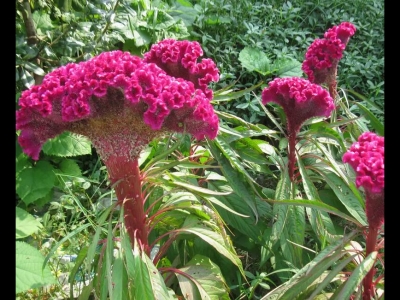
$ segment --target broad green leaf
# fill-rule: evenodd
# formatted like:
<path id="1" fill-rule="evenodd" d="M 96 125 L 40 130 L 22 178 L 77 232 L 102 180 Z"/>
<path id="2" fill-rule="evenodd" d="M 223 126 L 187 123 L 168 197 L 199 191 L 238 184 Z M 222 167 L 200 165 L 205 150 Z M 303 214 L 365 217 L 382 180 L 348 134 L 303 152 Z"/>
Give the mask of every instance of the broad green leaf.
<path id="1" fill-rule="evenodd" d="M 42 76 L 46 75 L 45 74 L 44 70 L 35 64 L 30 62 L 25 62 L 24 65 L 25 68 L 30 71 L 38 75 Z"/>
<path id="2" fill-rule="evenodd" d="M 303 207 L 293 206 L 288 207 L 288 215 L 287 213 L 286 223 L 284 227 L 284 232 L 280 237 L 280 244 L 282 252 L 287 259 L 294 265 L 298 267 L 303 265 L 302 260 L 302 253 L 303 249 L 299 245 L 304 245 L 305 229 L 305 211 Z"/>
<path id="3" fill-rule="evenodd" d="M 182 293 L 185 297 L 185 299 L 202 300 L 206 299 L 215 300 L 229 300 L 230 298 L 227 290 L 227 286 L 221 273 L 221 269 L 207 257 L 197 254 L 183 267 L 178 270 L 188 275 L 188 277 L 176 271 L 176 273 Z M 195 280 L 191 280 L 192 277 Z"/>
<path id="4" fill-rule="evenodd" d="M 326 181 L 331 188 L 337 196 L 338 198 L 343 204 L 351 215 L 353 217 L 363 226 L 367 225 L 366 213 L 364 207 L 361 206 L 359 201 L 352 191 L 342 179 L 333 173 L 324 173 L 326 174 L 321 173 L 324 177 Z"/>
<path id="5" fill-rule="evenodd" d="M 42 228 L 42 224 L 26 211 L 18 207 L 16 207 L 16 239 L 23 238 L 28 236 L 36 232 L 41 228 Z"/>
<path id="6" fill-rule="evenodd" d="M 128 288 L 128 281 L 126 269 L 124 267 L 122 258 L 118 257 L 114 260 L 112 276 L 113 286 L 113 290 L 112 294 L 114 300 L 120 300 L 129 299 L 127 286 Z"/>
<path id="7" fill-rule="evenodd" d="M 156 300 L 160 299 L 161 300 L 175 299 L 170 293 L 168 289 L 165 284 L 164 279 L 156 267 L 148 256 L 143 252 L 142 253 L 142 260 L 145 264 L 149 273 L 149 276 L 151 284 L 152 289 Z"/>
<path id="8" fill-rule="evenodd" d="M 91 144 L 90 140 L 83 136 L 73 133 L 65 132 L 54 138 L 47 141 L 43 146 L 43 152 L 48 155 L 51 155 L 63 157 L 83 155 L 91 154 Z"/>
<path id="9" fill-rule="evenodd" d="M 232 143 L 232 146 L 237 153 L 240 157 L 243 160 L 251 162 L 258 164 L 267 164 L 268 162 L 262 150 L 258 147 L 258 143 L 249 138 L 245 138 L 236 141 Z"/>
<path id="10" fill-rule="evenodd" d="M 276 60 L 274 62 L 271 68 L 272 69 L 274 74 L 279 77 L 301 77 L 303 73 L 301 69 L 302 63 L 296 60 L 291 58 L 284 57 Z"/>
<path id="11" fill-rule="evenodd" d="M 25 204 L 29 204 L 40 198 L 45 197 L 50 191 L 53 187 L 55 182 L 55 178 L 54 170 L 52 166 L 49 162 L 45 161 L 39 161 L 31 168 L 26 168 L 21 171 L 18 175 L 16 181 L 16 191 L 18 195 L 22 200 Z"/>
<path id="12" fill-rule="evenodd" d="M 248 205 L 236 194 L 232 194 L 224 197 L 218 197 L 218 199 L 228 207 L 236 212 L 241 212 L 242 214 L 246 214 L 246 217 L 240 216 L 225 209 L 217 208 L 218 212 L 222 218 L 229 226 L 234 228 L 256 242 L 261 242 L 262 233 L 266 226 L 263 222 L 256 222 L 254 217 L 249 217 L 252 216 L 252 212 Z M 270 218 L 271 212 L 270 205 L 260 200 L 256 200 L 256 205 L 258 212 L 262 218 L 266 217 Z M 214 182 L 209 184 L 215 184 Z"/>
<path id="13" fill-rule="evenodd" d="M 241 179 L 238 173 L 232 166 L 226 156 L 222 154 L 218 147 L 216 146 L 215 141 L 209 141 L 208 139 L 208 144 L 211 151 L 214 157 L 219 163 L 222 167 L 221 170 L 223 174 L 228 181 L 230 185 L 237 195 L 240 196 L 251 209 L 253 214 L 256 218 L 256 222 L 258 219 L 258 214 L 257 209 L 254 202 L 254 195 L 248 187 L 244 183 Z"/>
<path id="14" fill-rule="evenodd" d="M 52 31 L 54 27 L 53 26 L 50 16 L 42 10 L 36 10 L 36 11 L 32 13 L 32 18 L 35 24 L 36 30 L 38 31 L 38 35 L 39 34 L 45 35 L 47 31 Z"/>
<path id="15" fill-rule="evenodd" d="M 16 241 L 16 247 L 15 251 L 16 255 L 16 293 L 25 291 L 29 289 L 33 289 L 41 287 L 50 284 L 56 284 L 57 280 L 51 272 L 49 267 L 47 265 L 42 269 L 44 258 L 42 254 L 37 249 L 30 245 L 24 242 Z"/>
<path id="16" fill-rule="evenodd" d="M 74 161 L 74 160 L 65 158 L 60 162 L 59 167 L 61 172 L 65 175 L 75 176 L 78 177 L 82 175 L 79 165 Z"/>
<path id="17" fill-rule="evenodd" d="M 200 13 L 192 7 L 194 6 L 188 1 L 186 0 L 178 0 L 174 5 L 169 13 L 175 20 L 182 20 L 184 23 L 186 27 L 192 26 L 193 22 L 195 21 L 197 16 Z"/>
<path id="18" fill-rule="evenodd" d="M 182 228 L 175 231 L 180 232 L 186 232 L 194 234 L 199 237 L 212 246 L 220 253 L 223 255 L 242 270 L 242 264 L 230 242 L 224 239 L 222 235 L 217 232 L 211 230 L 206 226 L 205 226 L 201 220 L 194 216 L 189 216 L 185 221 Z"/>
<path id="19" fill-rule="evenodd" d="M 269 59 L 265 53 L 258 49 L 257 48 L 245 47 L 239 54 L 239 61 L 241 62 L 242 66 L 249 70 L 250 71 L 256 71 L 263 75 L 267 75 L 267 74 L 271 73 L 270 59 Z"/>
<path id="20" fill-rule="evenodd" d="M 141 299 L 156 300 L 153 292 L 152 285 L 150 278 L 149 270 L 146 264 L 142 259 L 142 258 L 137 241 L 135 239 L 135 245 L 133 251 L 130 245 L 129 238 L 123 239 L 124 250 L 126 257 L 126 266 L 128 274 L 128 278 L 133 281 L 132 293 L 133 299 Z"/>

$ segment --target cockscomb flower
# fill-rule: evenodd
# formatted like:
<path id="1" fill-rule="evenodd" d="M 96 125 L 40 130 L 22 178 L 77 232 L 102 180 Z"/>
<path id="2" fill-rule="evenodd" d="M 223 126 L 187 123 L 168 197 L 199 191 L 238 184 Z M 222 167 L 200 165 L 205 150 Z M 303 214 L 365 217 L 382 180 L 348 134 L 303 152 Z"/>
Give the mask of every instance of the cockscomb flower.
<path id="1" fill-rule="evenodd" d="M 363 187 L 366 195 L 366 212 L 369 225 L 375 227 L 379 227 L 384 221 L 384 141 L 384 137 L 379 136 L 371 132 L 364 132 L 343 156 L 343 162 L 348 164 L 356 171 L 356 183 L 357 187 Z"/>
<path id="2" fill-rule="evenodd" d="M 369 256 L 372 252 L 378 250 L 377 245 L 379 231 L 384 223 L 384 137 L 379 136 L 371 132 L 366 132 L 359 136 L 358 141 L 353 144 L 344 155 L 342 159 L 344 163 L 348 163 L 355 170 L 356 176 L 356 186 L 364 188 L 366 204 L 366 214 L 369 226 L 366 238 L 366 246 L 365 257 Z M 374 280 L 375 268 L 372 268 L 363 279 L 363 299 L 372 299 L 376 293 L 374 290 Z"/>
<path id="3" fill-rule="evenodd" d="M 344 22 L 337 26 L 334 26 L 325 32 L 324 39 L 316 39 L 307 50 L 304 61 L 302 65 L 302 69 L 311 82 L 319 84 L 326 83 L 328 87 L 331 95 L 334 99 L 336 95 L 336 79 L 338 63 L 342 56 L 350 37 L 354 35 L 356 31 L 356 27 L 349 22 Z"/>
<path id="4" fill-rule="evenodd" d="M 262 91 L 262 103 L 265 104 L 270 102 L 274 102 L 282 107 L 285 113 L 287 121 L 287 130 L 289 142 L 289 170 L 290 178 L 294 180 L 295 147 L 296 137 L 303 123 L 308 119 L 314 117 L 329 117 L 332 111 L 335 107 L 334 102 L 332 98 L 327 91 L 320 86 L 312 83 L 308 80 L 296 77 L 288 77 L 284 78 L 277 78 L 270 82 L 267 88 Z"/>
<path id="5" fill-rule="evenodd" d="M 316 39 L 310 46 L 306 52 L 305 59 L 302 65 L 302 69 L 307 76 L 310 81 L 314 83 L 319 84 L 330 82 L 336 78 L 329 78 L 329 76 L 336 76 L 335 72 L 331 71 L 336 69 L 338 62 L 342 57 L 345 46 L 339 39 L 332 40 L 324 39 Z"/>
<path id="6" fill-rule="evenodd" d="M 203 55 L 203 50 L 198 42 L 183 41 L 179 41 L 172 39 L 166 39 L 152 46 L 149 52 L 144 55 L 144 62 L 151 62 L 156 64 L 168 74 L 172 76 L 185 78 L 193 83 L 195 87 L 201 89 L 208 98 L 212 99 L 213 94 L 211 89 L 208 88 L 208 85 L 211 81 L 215 82 L 219 80 L 219 73 L 214 62 L 210 59 L 204 59 L 200 62 L 198 62 L 198 58 Z"/>
<path id="7" fill-rule="evenodd" d="M 354 35 L 356 31 L 356 28 L 352 23 L 348 22 L 342 22 L 339 26 L 334 26 L 326 31 L 324 35 L 324 38 L 330 40 L 334 40 L 338 39 L 345 45 L 347 45 L 348 41 L 349 41 L 350 37 Z"/>
<path id="8" fill-rule="evenodd" d="M 216 135 L 218 130 L 218 119 L 209 101 L 209 96 L 205 95 L 203 89 L 196 88 L 191 81 L 177 73 L 172 76 L 168 74 L 153 63 L 146 63 L 139 58 L 120 51 L 113 51 L 103 53 L 85 62 L 63 66 L 46 75 L 40 86 L 34 86 L 30 89 L 23 92 L 19 101 L 20 109 L 17 113 L 17 129 L 22 130 L 19 140 L 23 145 L 24 152 L 38 160 L 40 149 L 45 141 L 56 136 L 66 130 L 86 135 L 93 139 L 94 145 L 99 147 L 101 156 L 107 156 L 109 152 L 103 153 L 102 148 L 106 147 L 99 139 L 99 132 L 91 130 L 98 127 L 99 122 L 109 120 L 114 117 L 122 127 L 126 127 L 137 136 L 135 144 L 139 148 L 140 144 L 147 144 L 150 140 L 167 132 L 181 132 L 185 130 L 198 139 L 202 139 L 206 136 L 213 139 Z M 119 126 L 106 124 L 106 128 Z M 216 78 L 214 69 L 212 78 Z M 110 129 L 101 133 L 103 136 Z M 132 139 L 128 137 L 131 144 Z"/>
<path id="9" fill-rule="evenodd" d="M 262 93 L 262 103 L 274 102 L 280 105 L 285 112 L 287 119 L 288 130 L 296 132 L 300 129 L 302 123 L 312 117 L 322 116 L 329 117 L 335 106 L 333 100 L 327 91 L 320 86 L 309 81 L 298 77 L 288 77 L 284 78 L 276 78 L 269 83 L 267 88 L 264 89 Z"/>
<path id="10" fill-rule="evenodd" d="M 154 46 L 144 60 L 127 52 L 117 51 L 105 52 L 85 62 L 67 64 L 46 75 L 41 84 L 23 92 L 19 101 L 20 108 L 16 114 L 16 129 L 21 130 L 18 140 L 24 152 L 36 160 L 44 143 L 65 131 L 86 135 L 92 142 L 107 168 L 112 183 L 120 182 L 122 178 L 127 179 L 115 187 L 119 201 L 127 203 L 126 198 L 133 199 L 132 205 L 124 205 L 125 213 L 136 217 L 126 219 L 128 231 L 137 232 L 143 243 L 147 244 L 147 234 L 141 223 L 145 220 L 139 171 L 137 161 L 141 151 L 151 140 L 171 132 L 187 132 L 199 140 L 207 137 L 211 139 L 215 138 L 218 131 L 219 121 L 210 102 L 212 95 L 207 86 L 212 80 L 218 80 L 218 70 L 209 58 L 196 62 L 202 53 L 200 45 L 196 42 L 183 41 L 179 42 L 170 39 Z"/>

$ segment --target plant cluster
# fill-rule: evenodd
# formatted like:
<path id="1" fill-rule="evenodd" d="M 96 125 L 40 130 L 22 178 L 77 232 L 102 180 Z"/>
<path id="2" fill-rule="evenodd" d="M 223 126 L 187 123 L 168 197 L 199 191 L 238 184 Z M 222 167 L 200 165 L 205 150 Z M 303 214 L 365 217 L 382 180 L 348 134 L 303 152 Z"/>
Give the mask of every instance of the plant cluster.
<path id="1" fill-rule="evenodd" d="M 206 1 L 193 4 L 188 1 L 129 1 L 117 0 L 86 3 L 79 1 L 61 1 L 64 5 L 49 1 L 18 1 L 19 17 L 25 23 L 16 30 L 21 42 L 17 52 L 17 84 L 16 223 L 17 299 L 75 298 L 84 299 L 365 299 L 384 299 L 384 125 L 370 109 L 372 102 L 352 102 L 339 83 L 341 63 L 362 29 L 351 18 L 331 25 L 330 17 L 323 21 L 323 31 L 314 11 L 323 6 L 287 2 L 280 8 L 274 3 L 217 1 L 212 8 Z M 268 8 L 274 18 L 297 28 L 307 20 L 310 32 L 303 30 L 300 36 L 308 35 L 307 49 L 292 42 L 291 31 L 280 33 L 286 48 L 268 55 L 259 28 L 266 34 L 271 28 L 257 25 L 258 16 Z M 230 23 L 238 27 L 236 34 L 213 49 L 212 33 L 227 34 L 218 25 Z M 219 52 L 225 44 L 236 50 L 240 39 L 248 44 L 236 55 L 236 66 Z M 244 98 L 245 102 L 236 107 L 246 112 L 242 116 L 231 104 Z M 307 19 L 297 15 L 301 4 L 308 15 Z M 233 81 L 238 74 L 241 79 L 252 78 L 244 84 Z M 58 30 L 66 30 L 58 38 L 52 35 Z M 240 17 L 232 13 L 243 9 Z M 208 33 L 196 38 L 196 32 Z"/>

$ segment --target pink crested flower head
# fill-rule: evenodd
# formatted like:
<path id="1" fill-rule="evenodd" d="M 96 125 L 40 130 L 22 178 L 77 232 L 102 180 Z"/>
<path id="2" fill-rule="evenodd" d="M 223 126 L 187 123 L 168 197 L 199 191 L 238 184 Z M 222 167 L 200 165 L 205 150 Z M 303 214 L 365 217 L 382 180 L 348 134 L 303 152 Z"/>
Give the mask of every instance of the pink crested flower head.
<path id="1" fill-rule="evenodd" d="M 326 31 L 324 35 L 325 40 L 326 39 L 333 40 L 338 39 L 345 45 L 347 44 L 350 38 L 350 37 L 354 35 L 356 31 L 356 28 L 352 23 L 348 22 L 342 22 L 339 26 L 334 26 Z"/>
<path id="2" fill-rule="evenodd" d="M 153 63 L 165 71 L 169 76 L 180 77 L 193 83 L 195 87 L 201 89 L 206 96 L 211 100 L 213 95 L 212 90 L 208 89 L 208 84 L 212 81 L 217 82 L 219 79 L 219 72 L 214 62 L 210 59 L 203 59 L 199 62 L 199 57 L 203 56 L 203 50 L 198 42 L 191 42 L 186 40 L 182 41 L 178 41 L 173 39 L 166 39 L 152 46 L 149 52 L 145 53 L 144 58 L 144 62 Z"/>
<path id="3" fill-rule="evenodd" d="M 268 87 L 263 90 L 262 95 L 262 103 L 265 104 L 269 102 L 273 102 L 281 106 L 286 114 L 288 131 L 291 131 L 297 133 L 302 125 L 307 119 L 318 116 L 329 117 L 333 109 L 335 108 L 333 100 L 327 91 L 320 86 L 312 83 L 308 80 L 296 77 L 287 77 L 285 78 L 276 78 L 270 82 Z"/>
<path id="4" fill-rule="evenodd" d="M 127 156 L 132 159 L 137 158 L 141 150 L 154 138 L 169 132 L 187 132 L 193 135 L 196 139 L 215 138 L 218 131 L 219 123 L 210 101 L 210 96 L 205 88 L 198 83 L 196 84 L 179 73 L 169 74 L 154 63 L 146 61 L 127 52 L 117 51 L 110 51 L 101 54 L 85 62 L 73 63 L 61 67 L 46 75 L 41 85 L 34 86 L 22 93 L 19 102 L 20 109 L 16 113 L 16 128 L 21 131 L 19 141 L 25 153 L 37 160 L 42 146 L 47 140 L 67 131 L 78 133 L 89 137 L 105 162 L 111 156 Z M 198 78 L 217 80 L 214 69 L 212 74 L 197 72 Z M 197 43 L 186 41 L 187 48 L 193 48 L 195 53 L 201 51 Z M 163 48 L 157 53 L 166 58 L 169 54 L 163 55 L 163 50 L 168 52 L 168 48 Z M 180 66 L 182 60 L 176 63 L 179 68 L 186 69 Z"/>
<path id="5" fill-rule="evenodd" d="M 367 190 L 373 193 L 378 193 L 382 191 L 384 187 L 384 137 L 379 136 L 371 132 L 364 132 L 343 156 L 343 162 L 350 164 L 356 173 L 356 183 L 357 187 L 363 186 Z"/>
<path id="6" fill-rule="evenodd" d="M 354 25 L 348 22 L 344 22 L 337 26 L 334 26 L 324 33 L 324 39 L 316 39 L 308 48 L 302 65 L 302 69 L 310 81 L 317 84 L 326 83 L 333 86 L 336 82 L 336 78 L 337 68 L 339 61 L 342 57 L 347 44 L 351 36 L 355 34 L 356 29 Z"/>
<path id="7" fill-rule="evenodd" d="M 330 76 L 335 76 L 335 71 L 337 67 L 338 62 L 342 57 L 345 46 L 341 43 L 339 39 L 334 40 L 322 39 L 316 39 L 310 46 L 306 52 L 305 59 L 302 65 L 302 69 L 307 76 L 310 81 L 314 83 L 319 84 L 330 81 Z"/>
<path id="8" fill-rule="evenodd" d="M 358 187 L 363 186 L 366 196 L 366 212 L 368 220 L 370 226 L 377 228 L 384 222 L 384 137 L 379 136 L 371 132 L 364 132 L 343 156 L 342 160 L 344 163 L 348 163 L 356 171 L 356 186 Z"/>

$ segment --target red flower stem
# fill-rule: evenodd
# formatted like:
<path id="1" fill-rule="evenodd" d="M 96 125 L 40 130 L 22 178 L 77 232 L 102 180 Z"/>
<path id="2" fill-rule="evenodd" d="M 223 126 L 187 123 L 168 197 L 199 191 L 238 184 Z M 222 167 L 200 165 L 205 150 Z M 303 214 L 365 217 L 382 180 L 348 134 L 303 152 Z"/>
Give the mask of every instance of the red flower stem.
<path id="1" fill-rule="evenodd" d="M 293 182 L 295 181 L 294 171 L 296 159 L 295 151 L 296 139 L 296 133 L 291 131 L 290 130 L 288 135 L 289 149 L 288 165 L 289 173 L 289 177 L 292 183 Z"/>
<path id="2" fill-rule="evenodd" d="M 146 254 L 150 255 L 150 250 L 148 243 L 148 229 L 146 223 L 146 216 L 144 210 L 144 199 L 142 189 L 142 179 L 137 159 L 130 159 L 126 157 L 110 157 L 105 163 L 109 172 L 110 180 L 114 187 L 119 204 L 123 206 L 124 212 L 124 219 L 126 228 L 131 240 L 132 247 L 134 247 L 134 240 L 136 238 Z"/>
<path id="3" fill-rule="evenodd" d="M 372 299 L 374 294 L 373 285 L 373 277 L 375 273 L 375 269 L 373 267 L 367 274 L 363 280 L 364 291 L 363 292 L 363 300 L 368 300 Z M 376 245 L 378 233 L 378 228 L 374 227 L 370 227 L 367 235 L 366 242 L 366 253 L 365 255 L 366 257 L 376 249 Z"/>

